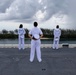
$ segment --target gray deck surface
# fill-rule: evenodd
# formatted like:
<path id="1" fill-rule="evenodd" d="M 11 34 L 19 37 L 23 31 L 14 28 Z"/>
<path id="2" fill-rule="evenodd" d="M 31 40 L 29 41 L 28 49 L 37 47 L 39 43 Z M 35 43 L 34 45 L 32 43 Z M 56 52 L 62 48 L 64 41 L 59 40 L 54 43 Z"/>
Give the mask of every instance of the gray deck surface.
<path id="1" fill-rule="evenodd" d="M 41 49 L 42 55 L 42 62 L 40 63 L 38 62 L 36 57 L 36 55 L 34 60 L 31 64 L 30 60 L 29 62 L 30 48 L 26 48 L 25 50 L 20 50 L 20 51 L 16 48 L 0 48 L 0 75 L 76 75 L 76 48 L 61 48 L 57 50 L 53 50 L 52 48 L 43 48 Z"/>

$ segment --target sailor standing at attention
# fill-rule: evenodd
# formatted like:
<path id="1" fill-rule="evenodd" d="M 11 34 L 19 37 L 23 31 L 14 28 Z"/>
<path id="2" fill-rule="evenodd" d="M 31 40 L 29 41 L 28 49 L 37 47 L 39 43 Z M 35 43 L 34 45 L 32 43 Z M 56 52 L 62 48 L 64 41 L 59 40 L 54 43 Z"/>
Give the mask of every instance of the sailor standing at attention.
<path id="1" fill-rule="evenodd" d="M 41 56 L 41 52 L 40 47 L 41 43 L 40 38 L 42 38 L 43 34 L 40 28 L 36 27 L 38 26 L 38 23 L 36 22 L 34 22 L 34 28 L 30 30 L 29 35 L 29 36 L 31 39 L 31 47 L 30 58 L 30 62 L 33 62 L 35 53 L 35 49 L 36 50 L 37 58 L 40 63 L 42 61 Z"/>
<path id="2" fill-rule="evenodd" d="M 59 47 L 59 42 L 61 34 L 61 30 L 59 28 L 59 24 L 58 26 L 57 24 L 56 29 L 55 28 L 53 33 L 54 35 L 53 48 L 54 49 L 58 49 Z"/>
<path id="3" fill-rule="evenodd" d="M 19 43 L 19 47 L 18 47 L 20 51 L 22 47 L 23 51 L 24 49 L 24 39 L 25 31 L 22 24 L 20 24 L 18 31 L 18 33 L 19 37 L 18 35 Z"/>

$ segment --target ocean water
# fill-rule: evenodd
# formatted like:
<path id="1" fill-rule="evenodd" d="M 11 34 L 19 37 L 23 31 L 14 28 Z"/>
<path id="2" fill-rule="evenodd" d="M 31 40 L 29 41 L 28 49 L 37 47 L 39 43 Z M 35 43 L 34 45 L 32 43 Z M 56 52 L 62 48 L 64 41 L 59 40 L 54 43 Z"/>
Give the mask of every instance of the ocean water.
<path id="1" fill-rule="evenodd" d="M 18 44 L 18 39 L 4 39 L 2 40 L 1 38 L 0 43 L 1 44 Z M 62 40 L 64 41 L 60 40 L 60 44 L 64 43 L 75 44 L 76 44 L 76 40 Z M 42 39 L 41 42 L 43 44 L 52 44 L 53 42 L 53 40 L 51 39 Z M 25 39 L 25 44 L 30 44 L 31 42 L 31 40 L 29 39 Z"/>

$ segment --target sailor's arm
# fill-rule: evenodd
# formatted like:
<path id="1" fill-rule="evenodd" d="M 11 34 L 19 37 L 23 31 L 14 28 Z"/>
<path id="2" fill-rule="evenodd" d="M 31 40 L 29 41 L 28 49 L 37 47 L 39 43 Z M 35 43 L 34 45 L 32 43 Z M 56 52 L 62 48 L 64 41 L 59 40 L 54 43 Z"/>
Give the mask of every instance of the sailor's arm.
<path id="1" fill-rule="evenodd" d="M 39 34 L 41 39 L 43 36 L 43 31 L 42 33 L 41 29 L 39 29 Z"/>
<path id="2" fill-rule="evenodd" d="M 61 29 L 60 31 L 60 37 L 61 35 Z"/>
<path id="3" fill-rule="evenodd" d="M 29 38 L 32 39 L 32 35 L 30 34 L 28 34 Z"/>
<path id="4" fill-rule="evenodd" d="M 43 34 L 40 34 L 40 38 L 44 37 L 43 36 Z"/>

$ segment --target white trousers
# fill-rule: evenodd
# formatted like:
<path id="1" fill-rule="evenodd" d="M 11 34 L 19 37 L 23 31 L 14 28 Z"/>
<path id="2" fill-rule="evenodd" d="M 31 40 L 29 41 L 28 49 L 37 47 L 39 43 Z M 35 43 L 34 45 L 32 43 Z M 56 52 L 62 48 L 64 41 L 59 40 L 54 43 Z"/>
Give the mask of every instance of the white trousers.
<path id="1" fill-rule="evenodd" d="M 35 50 L 36 50 L 37 58 L 40 63 L 42 59 L 41 60 L 41 55 L 40 44 L 41 44 L 40 40 L 31 40 L 31 46 L 30 59 L 31 63 L 34 59 L 35 54 Z"/>
<path id="2" fill-rule="evenodd" d="M 53 49 L 56 49 L 54 48 L 58 49 L 59 47 L 59 37 L 57 41 L 54 37 L 53 45 Z"/>
<path id="3" fill-rule="evenodd" d="M 21 49 L 21 48 L 24 49 L 24 38 L 19 37 L 19 44 L 18 48 Z"/>

